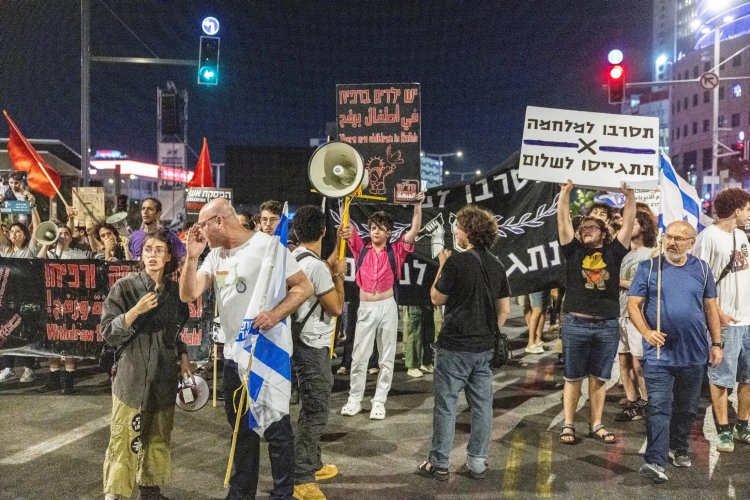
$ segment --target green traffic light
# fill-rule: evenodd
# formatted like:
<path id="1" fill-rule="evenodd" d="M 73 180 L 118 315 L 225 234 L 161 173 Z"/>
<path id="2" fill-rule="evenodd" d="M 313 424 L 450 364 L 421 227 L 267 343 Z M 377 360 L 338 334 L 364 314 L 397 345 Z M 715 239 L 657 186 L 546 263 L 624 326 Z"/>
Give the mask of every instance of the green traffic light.
<path id="1" fill-rule="evenodd" d="M 217 73 L 215 68 L 210 66 L 205 66 L 200 69 L 201 83 L 217 83 Z"/>

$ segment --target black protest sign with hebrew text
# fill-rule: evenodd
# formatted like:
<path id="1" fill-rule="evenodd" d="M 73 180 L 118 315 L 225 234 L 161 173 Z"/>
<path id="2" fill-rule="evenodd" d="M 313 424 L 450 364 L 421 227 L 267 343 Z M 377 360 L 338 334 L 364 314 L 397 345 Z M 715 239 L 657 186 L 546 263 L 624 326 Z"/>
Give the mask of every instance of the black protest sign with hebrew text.
<path id="1" fill-rule="evenodd" d="M 368 184 L 363 191 L 366 195 L 382 197 L 389 203 L 413 203 L 420 189 L 421 171 L 421 124 L 420 85 L 416 83 L 399 83 L 395 84 L 345 84 L 336 86 L 337 139 L 353 146 L 363 158 Z"/>
<path id="2" fill-rule="evenodd" d="M 498 223 L 500 237 L 490 250 L 505 266 L 512 294 L 516 296 L 560 286 L 564 281 L 564 263 L 559 249 L 556 216 L 559 188 L 554 184 L 523 180 L 518 178 L 518 154 L 485 176 L 469 183 L 429 189 L 423 208 L 422 227 L 416 241 L 415 252 L 409 256 L 402 269 L 398 290 L 398 302 L 402 305 L 430 304 L 429 292 L 437 270 L 437 256 L 443 248 L 457 252 L 461 251 L 455 240 L 456 214 L 461 207 L 473 203 L 492 212 Z M 408 231 L 413 213 L 412 207 L 382 205 L 352 204 L 350 217 L 362 237 L 368 242 L 366 222 L 368 216 L 376 210 L 384 210 L 390 214 L 395 222 L 390 241 L 395 241 Z M 357 259 L 347 250 L 348 270 L 346 279 L 347 297 L 357 296 L 358 291 L 354 282 L 354 269 Z M 335 225 L 339 223 L 338 213 L 332 209 L 330 214 Z"/>

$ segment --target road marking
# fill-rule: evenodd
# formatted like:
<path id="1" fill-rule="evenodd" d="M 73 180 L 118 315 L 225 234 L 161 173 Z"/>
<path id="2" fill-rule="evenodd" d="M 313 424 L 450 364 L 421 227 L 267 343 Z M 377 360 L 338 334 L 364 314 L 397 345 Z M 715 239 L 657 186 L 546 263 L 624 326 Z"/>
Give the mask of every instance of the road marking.
<path id="1" fill-rule="evenodd" d="M 108 414 L 69 431 L 30 447 L 13 455 L 7 457 L 0 460 L 0 465 L 17 465 L 27 463 L 40 457 L 81 439 L 97 431 L 110 425 L 111 415 Z"/>
<path id="2" fill-rule="evenodd" d="M 551 498 L 553 477 L 552 472 L 552 448 L 553 442 L 552 438 L 553 434 L 550 432 L 542 432 L 540 436 L 537 470 L 537 482 L 536 489 L 538 497 Z"/>
<path id="3" fill-rule="evenodd" d="M 720 457 L 720 453 L 716 448 L 716 442 L 718 438 L 718 434 L 715 427 L 712 409 L 712 405 L 708 405 L 705 412 L 703 426 L 703 434 L 708 443 L 708 461 L 709 465 L 708 470 L 708 479 L 710 480 L 713 476 Z"/>
<path id="4" fill-rule="evenodd" d="M 522 451 L 524 447 L 524 438 L 521 432 L 516 432 L 513 437 L 511 444 L 511 448 L 506 461 L 503 477 L 503 491 L 506 496 L 514 497 L 517 489 L 517 482 L 518 470 L 521 459 Z"/>

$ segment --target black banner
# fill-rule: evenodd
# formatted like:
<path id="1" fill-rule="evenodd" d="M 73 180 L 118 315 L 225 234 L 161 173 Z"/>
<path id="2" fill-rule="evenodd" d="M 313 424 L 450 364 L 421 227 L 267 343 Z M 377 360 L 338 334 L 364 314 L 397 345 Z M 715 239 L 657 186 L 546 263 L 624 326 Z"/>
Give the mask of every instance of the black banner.
<path id="1" fill-rule="evenodd" d="M 46 356 L 66 356 L 86 358 L 98 358 L 104 342 L 99 325 L 104 301 L 111 286 L 120 278 L 137 270 L 138 262 L 107 262 L 100 260 L 60 260 L 0 258 L 0 353 L 7 354 Z M 190 317 L 181 334 L 182 339 L 187 345 L 191 361 L 207 360 L 210 350 L 210 334 L 213 315 L 213 294 L 209 291 L 189 306 Z"/>
<path id="2" fill-rule="evenodd" d="M 559 286 L 564 283 L 564 266 L 557 239 L 556 207 L 559 188 L 556 184 L 518 179 L 518 155 L 516 154 L 486 176 L 467 183 L 436 187 L 427 191 L 423 209 L 422 228 L 417 238 L 415 251 L 404 264 L 399 285 L 399 305 L 430 304 L 429 292 L 437 270 L 437 255 L 443 248 L 459 251 L 454 242 L 455 215 L 462 206 L 472 203 L 493 212 L 498 222 L 501 235 L 491 250 L 505 266 L 512 294 L 518 296 Z M 356 200 L 351 204 L 350 217 L 363 237 L 367 237 L 366 219 L 375 210 L 386 210 L 393 218 L 395 222 L 390 241 L 395 241 L 407 231 L 411 223 L 413 208 L 382 204 L 378 205 L 356 204 Z M 346 297 L 355 297 L 359 294 L 354 281 L 355 258 L 347 249 L 348 271 L 346 281 Z M 337 226 L 340 219 L 337 212 L 331 211 L 331 217 Z"/>
<path id="3" fill-rule="evenodd" d="M 363 194 L 387 198 L 388 203 L 413 203 L 420 189 L 421 167 L 420 153 L 421 147 L 421 107 L 420 84 L 415 83 L 381 84 L 340 84 L 336 86 L 337 98 L 336 106 L 338 139 L 352 145 L 363 157 L 368 183 Z"/>

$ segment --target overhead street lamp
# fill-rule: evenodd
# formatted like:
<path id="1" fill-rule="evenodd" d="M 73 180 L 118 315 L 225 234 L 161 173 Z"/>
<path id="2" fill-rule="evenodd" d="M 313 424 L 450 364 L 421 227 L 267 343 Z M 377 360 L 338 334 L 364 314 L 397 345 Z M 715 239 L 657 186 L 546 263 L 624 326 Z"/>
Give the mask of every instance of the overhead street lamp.
<path id="1" fill-rule="evenodd" d="M 446 171 L 443 173 L 447 176 L 452 175 L 458 176 L 460 179 L 462 181 L 468 178 L 480 176 L 482 173 L 482 169 L 478 169 L 473 172 L 456 172 Z"/>

